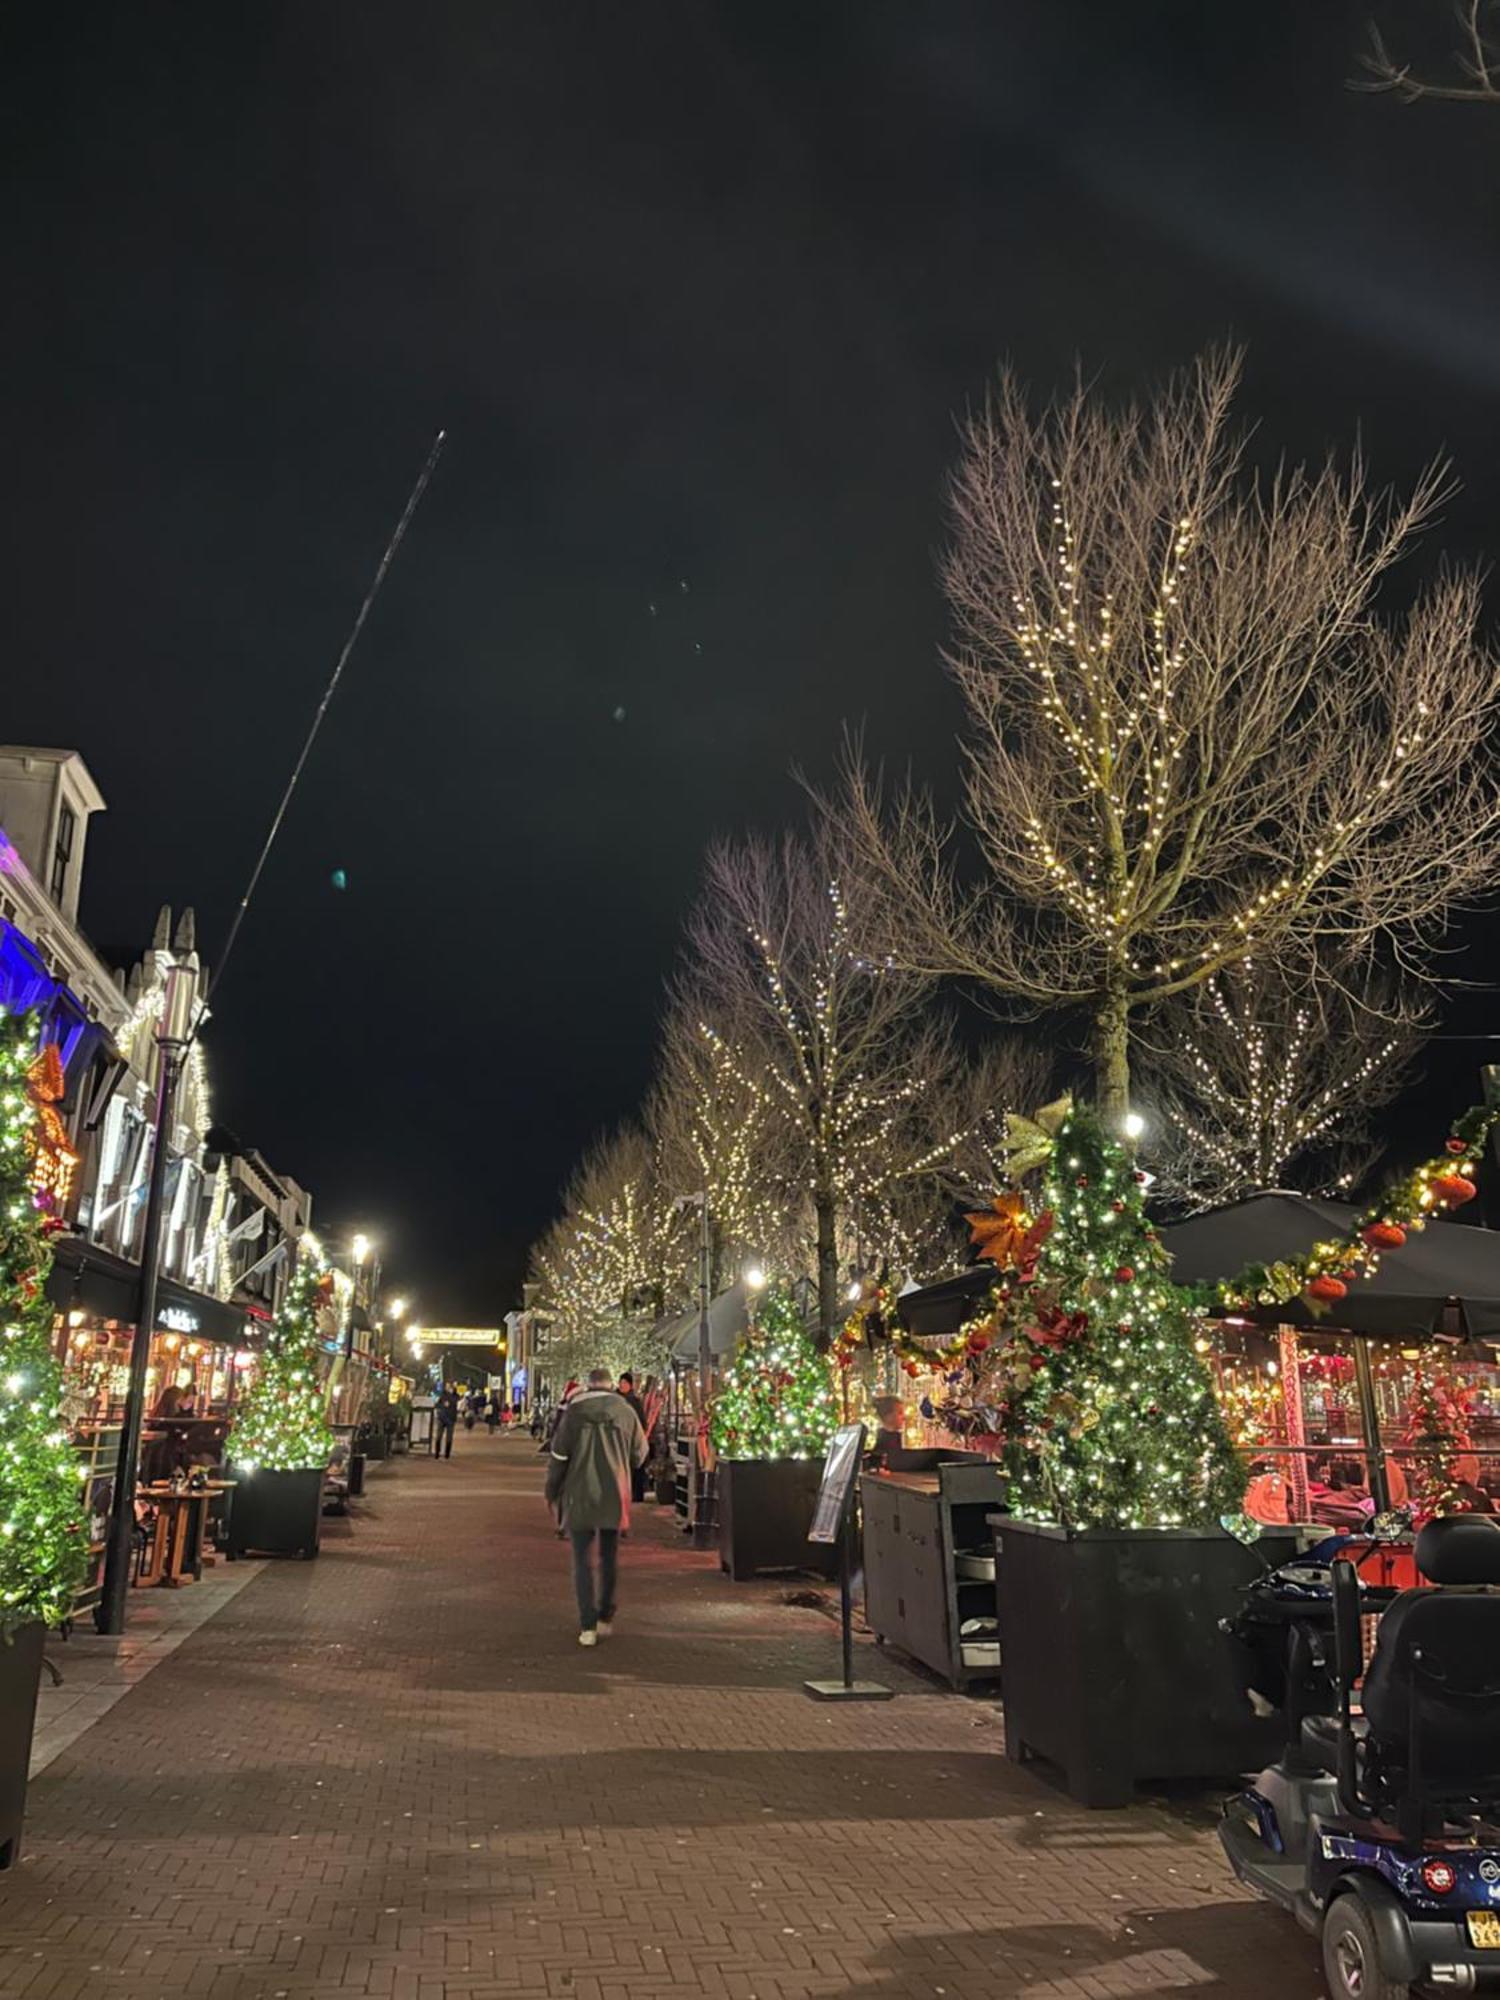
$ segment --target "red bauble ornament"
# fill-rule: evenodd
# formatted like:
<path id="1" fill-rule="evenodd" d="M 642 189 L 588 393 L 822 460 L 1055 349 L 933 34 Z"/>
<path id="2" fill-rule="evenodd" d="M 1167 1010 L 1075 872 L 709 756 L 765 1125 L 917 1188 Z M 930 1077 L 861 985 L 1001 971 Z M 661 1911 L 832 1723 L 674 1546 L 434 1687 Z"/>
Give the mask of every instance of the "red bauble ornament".
<path id="1" fill-rule="evenodd" d="M 1456 1137 L 1451 1137 L 1445 1142 L 1448 1153 L 1455 1156 L 1462 1156 L 1468 1149 L 1466 1142 Z"/>
<path id="2" fill-rule="evenodd" d="M 1363 1232 L 1363 1239 L 1369 1247 L 1379 1250 L 1396 1250 L 1404 1246 L 1407 1240 L 1406 1231 L 1400 1224 L 1382 1221 L 1371 1225 Z"/>
<path id="3" fill-rule="evenodd" d="M 1081 1189 L 1086 1189 L 1089 1185 L 1089 1181 L 1087 1176 L 1078 1176 L 1075 1185 Z"/>
<path id="4" fill-rule="evenodd" d="M 1310 1298 L 1322 1301 L 1335 1301 L 1347 1296 L 1348 1286 L 1343 1280 L 1335 1276 L 1325 1274 L 1313 1278 L 1306 1287 L 1306 1295 Z"/>
<path id="5" fill-rule="evenodd" d="M 1126 1203 L 1121 1199 L 1116 1198 L 1111 1204 L 1112 1212 L 1117 1214 L 1125 1212 L 1126 1208 Z"/>
<path id="6" fill-rule="evenodd" d="M 1114 1276 L 1117 1282 L 1126 1283 L 1132 1281 L 1136 1275 L 1133 1267 L 1128 1265 L 1122 1265 L 1116 1269 Z"/>
<path id="7" fill-rule="evenodd" d="M 967 1344 L 970 1352 L 974 1354 L 980 1354 L 987 1350 L 991 1343 L 990 1336 L 979 1331 L 969 1336 Z"/>
<path id="8" fill-rule="evenodd" d="M 1474 1198 L 1477 1191 L 1472 1181 L 1457 1173 L 1447 1173 L 1433 1177 L 1430 1183 L 1431 1190 L 1444 1205 L 1454 1207 L 1461 1206 Z"/>
<path id="9" fill-rule="evenodd" d="M 854 1356 L 850 1353 L 841 1351 L 837 1356 L 837 1364 L 841 1369 L 846 1371 L 852 1368 Z"/>
<path id="10" fill-rule="evenodd" d="M 1133 1173 L 1132 1177 L 1135 1182 L 1140 1185 L 1145 1185 L 1148 1176 L 1144 1170 L 1137 1169 Z"/>
<path id="11" fill-rule="evenodd" d="M 919 1375 L 920 1371 L 918 1364 L 913 1361 L 907 1360 L 902 1365 L 905 1373 L 910 1377 L 915 1378 Z"/>

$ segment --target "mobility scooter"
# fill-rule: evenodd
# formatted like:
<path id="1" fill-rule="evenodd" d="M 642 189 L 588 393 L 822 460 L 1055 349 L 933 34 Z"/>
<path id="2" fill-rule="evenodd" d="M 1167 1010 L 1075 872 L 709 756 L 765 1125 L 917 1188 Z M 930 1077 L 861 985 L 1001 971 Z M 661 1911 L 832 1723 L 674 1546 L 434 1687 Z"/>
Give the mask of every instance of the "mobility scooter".
<path id="1" fill-rule="evenodd" d="M 1400 1591 L 1385 1610 L 1368 1670 L 1364 1669 L 1360 1615 L 1367 1606 L 1352 1562 L 1332 1562 L 1331 1635 L 1315 1616 L 1291 1621 L 1283 1699 L 1290 1731 L 1284 1755 L 1226 1807 L 1219 1834 L 1234 1872 L 1246 1885 L 1288 1910 L 1320 1938 L 1331 2000 L 1400 2000 L 1400 1995 L 1500 1991 L 1500 1520 L 1469 1514 L 1430 1521 L 1416 1539 L 1416 1566 L 1431 1586 Z M 1362 1713 L 1355 1714 L 1351 1697 L 1363 1671 Z"/>

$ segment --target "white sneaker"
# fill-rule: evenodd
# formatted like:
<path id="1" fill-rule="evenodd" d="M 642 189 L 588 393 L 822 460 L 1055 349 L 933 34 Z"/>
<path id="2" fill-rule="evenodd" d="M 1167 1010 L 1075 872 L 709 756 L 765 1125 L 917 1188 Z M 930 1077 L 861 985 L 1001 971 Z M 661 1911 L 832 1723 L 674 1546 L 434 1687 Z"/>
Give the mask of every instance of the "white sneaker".
<path id="1" fill-rule="evenodd" d="M 597 1634 L 600 1639 L 611 1635 L 613 1627 L 613 1620 L 600 1619 L 597 1628 Z"/>
<path id="2" fill-rule="evenodd" d="M 598 1633 L 594 1630 L 584 1630 L 579 1633 L 578 1643 L 581 1647 L 594 1647 L 597 1643 Z"/>

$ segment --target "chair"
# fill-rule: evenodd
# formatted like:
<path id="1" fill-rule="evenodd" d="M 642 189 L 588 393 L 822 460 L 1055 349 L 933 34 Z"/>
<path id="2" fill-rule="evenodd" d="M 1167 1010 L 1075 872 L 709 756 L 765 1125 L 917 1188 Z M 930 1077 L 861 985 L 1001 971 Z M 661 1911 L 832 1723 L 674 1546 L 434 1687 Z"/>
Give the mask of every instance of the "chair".
<path id="1" fill-rule="evenodd" d="M 1363 1685 L 1362 1718 L 1352 1716 L 1350 1698 L 1362 1666 L 1359 1583 L 1353 1565 L 1342 1561 L 1333 1565 L 1335 1633 L 1340 1712 L 1337 1718 L 1310 1718 L 1303 1731 L 1303 1746 L 1337 1775 L 1341 1809 L 1355 1820 L 1392 1822 L 1404 1841 L 1416 1842 L 1451 1820 L 1500 1815 L 1500 1521 L 1468 1514 L 1432 1520 L 1419 1534 L 1415 1560 L 1430 1586 L 1401 1592 L 1384 1615 Z"/>

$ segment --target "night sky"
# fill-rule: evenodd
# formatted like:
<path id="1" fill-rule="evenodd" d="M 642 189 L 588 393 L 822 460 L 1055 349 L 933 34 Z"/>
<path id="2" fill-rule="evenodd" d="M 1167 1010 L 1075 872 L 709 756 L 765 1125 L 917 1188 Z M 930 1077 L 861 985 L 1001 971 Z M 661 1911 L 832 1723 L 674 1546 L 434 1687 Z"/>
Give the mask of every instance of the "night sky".
<path id="1" fill-rule="evenodd" d="M 475 4 L 263 4 L 12 10 L 0 68 L 8 165 L 4 739 L 80 748 L 111 806 L 91 831 L 84 922 L 105 954 L 138 953 L 161 902 L 194 903 L 212 957 L 332 660 L 435 429 L 448 427 L 448 453 L 335 707 L 223 991 L 207 1045 L 220 1118 L 313 1190 L 325 1224 L 368 1227 L 424 1318 L 492 1318 L 513 1302 L 524 1252 L 585 1140 L 635 1107 L 648 1078 L 661 986 L 707 838 L 799 811 L 791 764 L 826 770 L 844 721 L 866 724 L 873 747 L 951 784 L 956 703 L 935 661 L 943 619 L 932 576 L 953 417 L 1003 355 L 1044 388 L 1083 362 L 1109 382 L 1134 387 L 1226 334 L 1250 343 L 1247 401 L 1268 450 L 1317 455 L 1360 429 L 1377 473 L 1400 481 L 1445 446 L 1465 481 L 1442 542 L 1468 558 L 1500 540 L 1500 109 L 1395 103 L 1346 91 L 1368 6 L 1269 0 L 1257 7 L 1052 0 Z M 1476 1048 L 1443 1043 L 1428 1066 L 1435 1089 L 1467 1102 Z M 1376 11 L 1401 44 L 1444 9 L 1414 0 Z"/>

